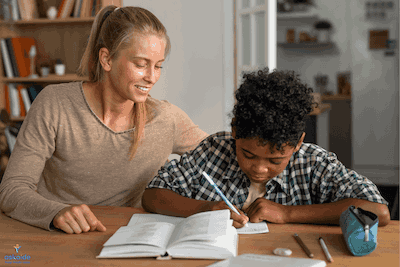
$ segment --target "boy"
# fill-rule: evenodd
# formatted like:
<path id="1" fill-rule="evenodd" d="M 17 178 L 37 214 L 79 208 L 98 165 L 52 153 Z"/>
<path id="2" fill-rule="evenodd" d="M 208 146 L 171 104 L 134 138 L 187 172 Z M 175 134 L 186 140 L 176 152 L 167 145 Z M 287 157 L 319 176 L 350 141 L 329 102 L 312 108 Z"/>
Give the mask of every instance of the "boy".
<path id="1" fill-rule="evenodd" d="M 196 149 L 183 155 L 179 161 L 173 160 L 160 169 L 157 176 L 151 181 L 143 195 L 142 204 L 147 211 L 183 217 L 207 210 L 227 209 L 229 208 L 202 174 L 204 170 L 213 180 L 232 204 L 240 210 L 241 216 L 232 211 L 230 212 L 236 228 L 242 227 L 248 221 L 259 222 L 264 220 L 275 223 L 300 223 L 339 224 L 340 214 L 351 205 L 373 212 L 379 217 L 379 226 L 389 224 L 390 216 L 387 204 L 374 184 L 363 176 L 345 167 L 335 155 L 316 145 L 303 142 L 305 135 L 305 122 L 308 115 L 313 109 L 312 89 L 303 84 L 293 72 L 277 71 L 269 72 L 268 68 L 243 75 L 243 82 L 236 92 L 236 103 L 233 110 L 232 133 L 220 132 L 212 135 L 202 141 Z"/>

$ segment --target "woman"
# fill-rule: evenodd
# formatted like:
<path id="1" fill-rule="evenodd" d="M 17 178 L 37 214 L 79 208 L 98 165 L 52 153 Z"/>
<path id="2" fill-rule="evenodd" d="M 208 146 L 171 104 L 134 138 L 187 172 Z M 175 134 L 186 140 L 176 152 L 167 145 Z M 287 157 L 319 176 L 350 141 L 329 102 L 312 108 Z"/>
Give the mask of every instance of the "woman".
<path id="1" fill-rule="evenodd" d="M 171 153 L 181 154 L 195 147 L 207 134 L 199 129 L 182 110 L 167 102 L 154 99 L 149 96 L 149 92 L 160 77 L 162 65 L 170 50 L 170 42 L 164 26 L 150 11 L 136 7 L 123 7 L 107 6 L 98 13 L 93 24 L 88 44 L 82 59 L 78 72 L 89 77 L 89 82 L 77 82 L 47 86 L 36 98 L 21 128 L 0 187 L 0 208 L 7 215 L 23 222 L 46 229 L 58 228 L 68 233 L 78 233 L 97 230 L 105 232 L 105 228 L 86 204 L 141 207 L 141 197 L 146 185 L 168 158 Z"/>

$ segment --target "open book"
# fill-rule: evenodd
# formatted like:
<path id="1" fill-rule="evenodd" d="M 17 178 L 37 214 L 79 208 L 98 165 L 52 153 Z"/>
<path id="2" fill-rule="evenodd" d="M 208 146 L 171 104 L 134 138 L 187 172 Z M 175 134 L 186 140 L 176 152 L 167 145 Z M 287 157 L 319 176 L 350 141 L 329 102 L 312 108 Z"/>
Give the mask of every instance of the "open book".
<path id="1" fill-rule="evenodd" d="M 140 217 L 146 214 L 137 214 L 133 215 L 128 225 L 120 228 L 106 241 L 101 252 L 96 258 L 117 258 L 140 257 L 163 257 L 186 258 L 213 259 L 225 259 L 237 255 L 238 237 L 236 229 L 232 226 L 232 222 L 229 210 L 220 210 L 198 213 L 186 218 L 182 218 L 162 215 L 157 215 L 158 220 L 141 221 Z"/>
<path id="2" fill-rule="evenodd" d="M 131 218 L 128 224 L 128 226 L 145 223 L 154 222 L 168 222 L 173 224 L 177 224 L 186 219 L 181 217 L 168 216 L 157 214 L 134 214 Z M 238 234 L 257 234 L 270 232 L 269 231 L 266 221 L 264 221 L 257 223 L 253 223 L 249 222 L 247 223 L 247 227 L 238 228 L 236 229 Z"/>

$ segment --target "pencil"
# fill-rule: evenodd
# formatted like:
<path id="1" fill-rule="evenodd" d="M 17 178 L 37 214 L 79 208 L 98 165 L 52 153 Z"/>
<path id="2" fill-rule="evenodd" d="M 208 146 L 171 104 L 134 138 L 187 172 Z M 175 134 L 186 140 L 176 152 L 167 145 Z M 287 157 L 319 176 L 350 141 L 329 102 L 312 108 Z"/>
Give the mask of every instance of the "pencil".
<path id="1" fill-rule="evenodd" d="M 203 175 L 214 188 L 224 201 L 228 206 L 229 208 L 233 210 L 236 214 L 241 215 L 233 205 L 220 190 L 216 184 L 213 181 L 208 174 L 204 171 L 202 173 Z M 248 227 L 247 223 L 246 222 L 245 227 Z"/>
<path id="2" fill-rule="evenodd" d="M 314 256 L 310 251 L 308 248 L 303 242 L 300 238 L 296 232 L 294 235 L 294 237 L 298 243 L 302 248 L 307 255 L 311 258 L 315 257 Z"/>
<path id="3" fill-rule="evenodd" d="M 319 240 L 320 243 L 325 255 L 329 262 L 333 262 L 333 259 L 329 252 L 327 247 L 322 237 L 320 237 Z"/>

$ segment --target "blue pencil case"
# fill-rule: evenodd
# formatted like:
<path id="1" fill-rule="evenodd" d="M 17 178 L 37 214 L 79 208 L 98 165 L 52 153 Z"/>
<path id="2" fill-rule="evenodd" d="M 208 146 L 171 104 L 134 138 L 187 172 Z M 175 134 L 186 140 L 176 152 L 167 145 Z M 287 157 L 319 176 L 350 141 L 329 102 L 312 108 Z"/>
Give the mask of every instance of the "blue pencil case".
<path id="1" fill-rule="evenodd" d="M 374 251 L 377 245 L 377 240 L 378 224 L 379 220 L 377 215 L 373 213 L 354 206 L 350 206 L 347 210 L 342 213 L 340 217 L 340 226 L 347 246 L 350 252 L 355 256 L 363 256 L 369 254 Z"/>

